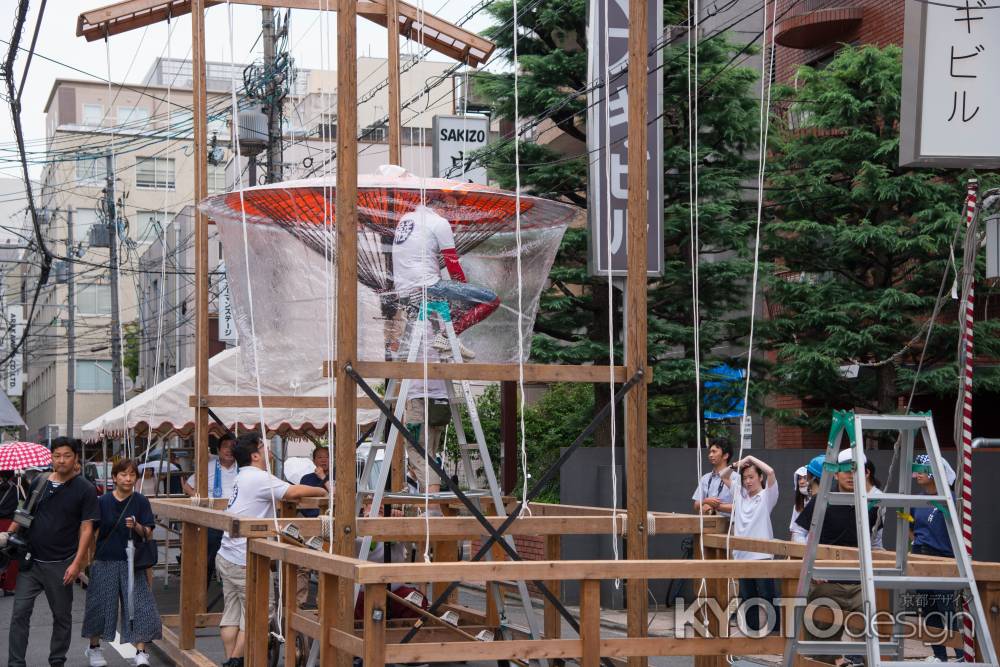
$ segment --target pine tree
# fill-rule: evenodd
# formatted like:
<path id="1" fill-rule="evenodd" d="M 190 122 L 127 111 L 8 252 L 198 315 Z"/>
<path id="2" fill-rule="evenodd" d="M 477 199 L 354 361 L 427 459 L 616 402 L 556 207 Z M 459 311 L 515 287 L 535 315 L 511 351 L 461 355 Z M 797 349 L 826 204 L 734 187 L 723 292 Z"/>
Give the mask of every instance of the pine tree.
<path id="1" fill-rule="evenodd" d="M 790 423 L 808 425 L 820 431 L 828 427 L 831 408 L 853 408 L 896 413 L 907 401 L 942 275 L 950 265 L 950 244 L 961 225 L 966 173 L 908 169 L 898 167 L 898 131 L 901 83 L 900 48 L 843 48 L 825 69 L 801 68 L 797 74 L 798 90 L 786 92 L 788 113 L 772 136 L 774 157 L 768 170 L 770 203 L 763 251 L 772 265 L 765 287 L 772 318 L 764 329 L 767 346 L 777 355 L 766 386 L 772 393 L 806 398 L 809 409 L 778 415 Z M 944 309 L 934 328 L 917 386 L 919 392 L 943 396 L 956 393 L 956 303 L 945 294 Z M 999 350 L 996 323 L 976 323 L 977 355 L 996 356 Z M 1000 375 L 988 371 L 977 374 L 977 388 L 996 389 Z M 859 363 L 861 372 L 853 379 L 841 369 Z"/>
<path id="2" fill-rule="evenodd" d="M 703 363 L 708 366 L 744 355 L 746 284 L 750 266 L 746 248 L 753 208 L 740 186 L 756 171 L 754 144 L 758 131 L 758 101 L 752 96 L 756 72 L 731 63 L 737 48 L 717 35 L 699 45 L 701 118 L 699 140 L 701 215 L 701 339 Z M 695 414 L 689 213 L 687 45 L 683 35 L 663 48 L 664 109 L 665 265 L 663 277 L 650 282 L 648 314 L 649 332 L 649 362 L 655 366 L 650 402 L 650 445 L 685 446 L 693 444 Z M 525 121 L 558 109 L 550 118 L 554 126 L 520 147 L 521 185 L 529 192 L 586 206 L 587 161 L 586 136 L 586 45 L 587 0 L 542 0 L 524 7 L 518 21 L 519 108 Z M 551 287 L 542 295 L 532 348 L 533 359 L 541 362 L 606 364 L 608 360 L 607 279 L 587 276 L 587 241 L 585 229 L 568 229 L 550 275 Z M 513 121 L 513 74 L 475 75 L 477 92 L 493 102 L 495 115 Z M 512 143 L 502 140 L 482 151 L 492 177 L 505 187 L 514 187 Z M 511 2 L 499 1 L 490 7 L 497 26 L 486 32 L 509 62 L 512 49 Z M 683 5 L 665 4 L 666 23 L 676 25 L 684 22 Z M 607 385 L 595 385 L 595 408 L 605 405 L 611 396 Z M 615 292 L 614 317 L 618 334 L 622 325 L 621 294 Z M 611 442 L 607 430 L 594 438 L 600 445 Z M 554 148 L 545 142 L 563 132 Z"/>

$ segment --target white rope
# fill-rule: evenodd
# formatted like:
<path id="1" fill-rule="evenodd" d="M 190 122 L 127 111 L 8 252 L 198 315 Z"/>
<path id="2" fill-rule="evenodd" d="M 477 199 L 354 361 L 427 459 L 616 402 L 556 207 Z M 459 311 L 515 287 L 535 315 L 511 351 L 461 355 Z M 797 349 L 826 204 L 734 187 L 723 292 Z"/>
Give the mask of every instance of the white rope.
<path id="1" fill-rule="evenodd" d="M 609 418 L 611 461 L 610 471 L 612 491 L 612 525 L 616 525 L 618 514 L 617 452 L 616 448 L 617 406 L 615 400 L 614 368 L 615 364 L 614 347 L 614 324 L 612 258 L 611 242 L 614 217 L 611 208 L 612 199 L 609 187 L 605 189 L 606 260 L 607 282 L 608 341 L 608 349 L 610 412 Z M 609 0 L 603 0 L 604 19 L 601 25 L 604 58 L 603 73 L 605 102 L 603 106 L 605 169 L 606 182 L 610 184 L 612 180 L 610 163 L 612 146 L 610 128 L 611 79 L 609 53 Z M 618 533 L 612 530 L 612 546 L 613 560 L 620 560 Z M 614 583 L 617 590 L 621 587 L 621 578 L 616 578 Z"/>
<path id="2" fill-rule="evenodd" d="M 514 121 L 515 125 L 514 140 L 515 191 L 515 228 L 518 313 L 523 313 L 522 233 L 521 224 L 520 134 L 519 91 L 518 40 L 518 0 L 512 0 L 513 16 L 512 20 L 513 30 L 512 53 L 514 68 L 513 74 L 514 94 Z M 518 369 L 520 452 L 522 475 L 522 514 L 532 515 L 528 495 L 528 484 L 530 478 L 526 445 L 525 402 L 525 377 L 524 362 L 525 358 L 523 322 L 519 317 L 517 321 L 518 347 Z"/>
<path id="3" fill-rule="evenodd" d="M 253 301 L 253 290 L 250 269 L 248 229 L 245 206 L 245 194 L 241 170 L 237 169 L 236 185 L 240 199 L 240 204 L 246 285 L 247 289 L 250 332 L 250 346 L 252 353 L 261 441 L 264 451 L 264 460 L 266 472 L 273 476 L 270 458 L 270 444 L 267 438 L 267 427 L 262 398 L 261 376 L 257 348 Z M 240 145 L 238 127 L 238 105 L 236 91 L 235 68 L 234 27 L 232 3 L 226 0 L 229 30 L 231 101 L 234 124 L 237 130 L 234 134 L 234 146 L 236 154 L 240 155 Z M 276 533 L 280 534 L 281 530 L 277 517 L 277 501 L 274 491 L 274 485 L 269 483 L 273 525 Z M 284 639 L 281 635 L 283 608 L 281 604 L 277 604 L 275 613 L 279 639 Z M 282 600 L 283 578 L 283 571 L 279 569 L 277 580 L 277 599 Z M 196 155 L 195 159 L 205 159 L 205 156 Z"/>

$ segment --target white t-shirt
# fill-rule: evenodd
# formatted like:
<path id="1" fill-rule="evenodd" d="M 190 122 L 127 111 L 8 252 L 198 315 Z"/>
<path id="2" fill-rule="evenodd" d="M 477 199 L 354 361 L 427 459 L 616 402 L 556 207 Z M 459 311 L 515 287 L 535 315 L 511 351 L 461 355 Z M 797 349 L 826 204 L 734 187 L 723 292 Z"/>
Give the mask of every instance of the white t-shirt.
<path id="1" fill-rule="evenodd" d="M 239 469 L 230 500 L 226 511 L 242 517 L 255 518 L 269 518 L 274 516 L 274 504 L 282 499 L 290 486 L 290 484 L 254 466 L 246 466 Z M 246 566 L 246 538 L 232 537 L 225 531 L 218 554 L 231 563 L 242 566 Z"/>
<path id="2" fill-rule="evenodd" d="M 691 499 L 700 503 L 707 498 L 719 498 L 721 502 L 729 504 L 733 502 L 733 495 L 731 490 L 722 480 L 721 476 L 713 470 L 702 475 L 700 482 Z M 729 516 L 728 512 L 718 512 L 722 516 Z"/>
<path id="3" fill-rule="evenodd" d="M 455 248 L 455 241 L 451 227 L 447 220 L 426 206 L 418 206 L 415 210 L 403 216 L 397 225 L 393 243 L 393 277 L 396 291 L 403 294 L 407 292 L 434 285 L 441 280 L 440 259 L 443 250 Z"/>
<path id="4" fill-rule="evenodd" d="M 779 493 L 773 474 L 766 487 L 751 497 L 742 486 L 734 493 L 732 518 L 733 524 L 733 536 L 740 537 L 773 539 L 773 532 L 770 515 L 777 502 Z M 732 558 L 740 560 L 755 560 L 772 559 L 773 555 L 764 553 L 734 550 Z M 740 478 L 734 474 L 732 478 L 732 484 L 739 484 Z"/>
<path id="5" fill-rule="evenodd" d="M 231 498 L 234 485 L 239 471 L 238 467 L 234 461 L 228 469 L 219 462 L 217 456 L 212 455 L 209 459 L 208 464 L 208 483 L 207 488 L 209 497 L 216 498 Z M 221 495 L 215 495 L 214 493 L 217 470 L 221 472 L 221 485 L 222 491 Z M 186 482 L 191 488 L 196 488 L 196 475 L 191 475 Z"/>
<path id="6" fill-rule="evenodd" d="M 801 511 L 795 509 L 793 504 L 792 514 L 789 528 L 791 541 L 797 543 L 806 543 L 808 538 L 808 530 L 798 525 L 796 521 L 801 513 Z"/>

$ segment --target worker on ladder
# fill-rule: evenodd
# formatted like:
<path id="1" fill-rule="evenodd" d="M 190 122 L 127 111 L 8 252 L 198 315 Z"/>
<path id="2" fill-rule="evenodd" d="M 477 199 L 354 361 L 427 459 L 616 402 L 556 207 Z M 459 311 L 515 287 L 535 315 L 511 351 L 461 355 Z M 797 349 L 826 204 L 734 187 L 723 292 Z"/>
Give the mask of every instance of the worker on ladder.
<path id="1" fill-rule="evenodd" d="M 448 302 L 456 335 L 485 319 L 499 307 L 499 298 L 492 290 L 468 283 L 457 254 L 453 232 L 448 221 L 428 206 L 420 205 L 400 218 L 395 231 L 392 254 L 394 284 L 401 303 L 409 307 L 410 312 L 418 311 L 425 294 L 427 301 Z M 439 332 L 431 346 L 440 351 L 447 351 L 452 348 L 443 331 Z M 474 358 L 475 353 L 459 341 L 462 356 L 466 359 Z M 440 268 L 443 263 L 451 279 L 442 280 Z M 447 198 L 443 204 L 449 205 Z"/>

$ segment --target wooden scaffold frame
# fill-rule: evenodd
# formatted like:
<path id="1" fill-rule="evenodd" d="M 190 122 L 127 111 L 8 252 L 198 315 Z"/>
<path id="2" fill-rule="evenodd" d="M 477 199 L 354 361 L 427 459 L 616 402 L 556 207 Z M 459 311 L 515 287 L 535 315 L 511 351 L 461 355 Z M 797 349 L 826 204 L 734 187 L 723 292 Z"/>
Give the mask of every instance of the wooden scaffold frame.
<path id="1" fill-rule="evenodd" d="M 389 662 L 433 662 L 463 660 L 577 659 L 587 667 L 626 657 L 630 667 L 644 667 L 652 655 L 695 655 L 697 667 L 722 667 L 728 654 L 781 653 L 783 638 L 731 638 L 717 620 L 708 619 L 709 638 L 647 637 L 649 579 L 707 578 L 707 597 L 727 606 L 727 579 L 745 575 L 781 578 L 790 591 L 801 569 L 795 560 L 755 562 L 725 560 L 727 546 L 801 557 L 800 546 L 781 541 L 727 540 L 725 522 L 718 518 L 647 512 L 647 426 L 646 309 L 647 165 L 643 151 L 629 151 L 626 244 L 630 249 L 625 290 L 626 318 L 625 364 L 621 367 L 524 365 L 525 381 L 604 382 L 612 376 L 625 400 L 626 510 L 618 512 L 613 531 L 626 537 L 625 561 L 560 561 L 560 539 L 563 535 L 612 533 L 612 511 L 598 508 L 532 504 L 532 517 L 452 516 L 459 505 L 444 506 L 445 517 L 425 519 L 356 517 L 356 487 L 352 474 L 337 480 L 333 519 L 324 529 L 324 519 L 277 519 L 279 527 L 293 521 L 303 537 L 326 535 L 332 543 L 332 554 L 282 542 L 273 520 L 243 519 L 226 514 L 218 501 L 207 500 L 208 410 L 212 406 L 257 407 L 258 396 L 213 396 L 208 393 L 208 219 L 195 208 L 196 303 L 195 440 L 198 500 L 152 500 L 157 515 L 182 524 L 181 613 L 165 617 L 164 640 L 159 644 L 177 664 L 204 667 L 213 663 L 195 649 L 196 629 L 218 623 L 218 615 L 205 613 L 205 540 L 209 528 L 248 538 L 247 665 L 265 665 L 268 639 L 268 575 L 274 562 L 291 582 L 300 567 L 320 573 L 319 611 L 298 610 L 293 586 L 286 586 L 283 600 L 286 640 L 299 633 L 320 641 L 320 665 L 348 667 L 353 656 L 363 658 L 366 667 L 380 667 Z M 423 365 L 357 360 L 357 58 L 356 19 L 359 15 L 389 27 L 389 160 L 400 162 L 399 35 L 405 35 L 473 67 L 483 63 L 495 48 L 489 41 L 414 8 L 402 0 L 331 0 L 328 7 L 337 11 L 337 174 L 336 178 L 337 358 L 324 369 L 336 380 L 336 469 L 354 469 L 358 377 L 415 378 L 424 375 Z M 386 619 L 388 582 L 426 584 L 436 595 L 446 584 L 517 581 L 536 580 L 557 591 L 564 580 L 581 582 L 579 638 L 562 639 L 558 600 L 545 600 L 545 638 L 486 642 L 469 639 L 470 631 L 498 626 L 497 608 L 488 601 L 484 613 L 450 604 L 464 625 L 455 629 L 426 618 L 415 643 L 400 641 L 414 629 Z M 204 10 L 224 0 L 126 0 L 80 14 L 77 33 L 91 41 L 191 13 L 195 156 L 207 153 Z M 646 146 L 647 87 L 646 0 L 630 0 L 628 144 Z M 457 562 L 458 540 L 496 540 L 498 528 L 506 535 L 545 536 L 546 561 Z M 354 559 L 355 538 L 371 535 L 382 541 L 423 539 L 427 529 L 435 546 L 435 563 L 376 564 Z M 702 533 L 707 561 L 648 560 L 648 534 Z M 601 638 L 600 581 L 624 578 L 627 596 L 627 635 L 623 638 Z M 434 379 L 517 380 L 517 367 L 491 364 L 429 365 L 428 376 Z M 976 564 L 987 607 L 1000 602 L 1000 565 Z M 234 4 L 317 10 L 328 4 L 314 0 L 231 0 Z M 207 175 L 204 160 L 195 159 L 195 204 L 207 197 Z M 264 405 L 313 407 L 317 399 L 268 396 Z M 821 548 L 822 556 L 847 565 L 857 557 L 849 549 Z M 365 591 L 364 613 L 359 625 L 354 620 L 354 587 Z M 925 557 L 911 564 L 915 573 L 944 567 Z M 286 651 L 286 667 L 294 666 L 294 651 Z"/>

